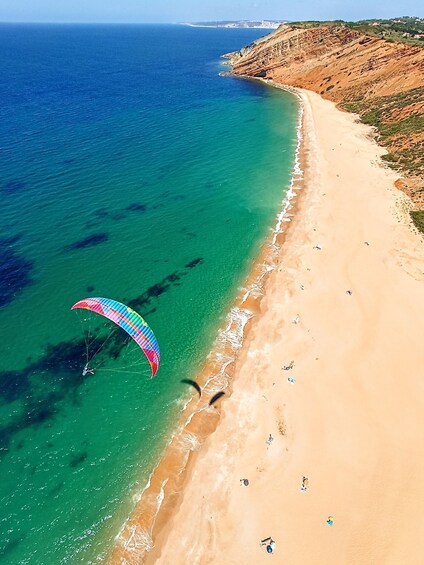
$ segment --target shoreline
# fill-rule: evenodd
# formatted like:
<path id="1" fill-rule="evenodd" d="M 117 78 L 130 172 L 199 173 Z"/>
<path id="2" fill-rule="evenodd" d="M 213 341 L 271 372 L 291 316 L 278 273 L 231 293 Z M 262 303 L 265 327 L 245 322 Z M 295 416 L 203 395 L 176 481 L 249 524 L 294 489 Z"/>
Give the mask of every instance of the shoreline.
<path id="1" fill-rule="evenodd" d="M 219 563 L 256 565 L 270 559 L 259 541 L 271 535 L 276 541 L 277 562 L 306 565 L 313 563 L 397 564 L 401 562 L 420 563 L 423 558 L 415 541 L 424 534 L 418 500 L 424 499 L 424 455 L 416 448 L 424 442 L 424 392 L 420 370 L 424 319 L 414 314 L 424 308 L 424 254 L 421 237 L 415 233 L 407 217 L 408 199 L 393 186 L 397 176 L 379 161 L 384 150 L 371 139 L 371 129 L 312 92 L 300 91 L 304 102 L 304 155 L 307 160 L 301 197 L 295 199 L 295 213 L 283 238 L 278 268 L 270 272 L 259 312 L 251 324 L 236 366 L 231 398 L 223 404 L 219 426 L 204 441 L 200 457 L 191 459 L 178 501 L 163 524 L 145 564 Z M 308 477 L 307 491 L 301 491 L 302 477 Z M 288 372 L 281 370 L 293 360 L 294 368 Z M 247 488 L 239 483 L 244 477 L 250 481 Z M 332 516 L 335 524 L 329 528 L 327 517 Z M 292 385 L 287 380 L 287 375 L 296 379 Z M 270 433 L 274 441 L 266 443 Z"/>
<path id="2" fill-rule="evenodd" d="M 141 493 L 131 514 L 116 538 L 111 554 L 111 563 L 153 563 L 155 559 L 154 539 L 160 538 L 179 503 L 180 492 L 188 478 L 204 442 L 217 428 L 221 413 L 221 403 L 230 399 L 235 370 L 250 332 L 251 324 L 260 311 L 260 303 L 265 293 L 268 276 L 278 265 L 278 256 L 292 218 L 296 212 L 298 201 L 302 193 L 304 172 L 301 165 L 303 148 L 303 107 L 299 97 L 299 103 L 296 147 L 290 186 L 282 201 L 282 205 L 270 234 L 262 245 L 261 250 L 233 305 L 228 313 L 202 369 L 196 380 L 202 388 L 201 400 L 194 392 L 185 404 L 178 424 L 158 464 L 152 472 L 146 486 Z M 207 406 L 211 397 L 222 389 L 227 395 L 211 407 Z"/>

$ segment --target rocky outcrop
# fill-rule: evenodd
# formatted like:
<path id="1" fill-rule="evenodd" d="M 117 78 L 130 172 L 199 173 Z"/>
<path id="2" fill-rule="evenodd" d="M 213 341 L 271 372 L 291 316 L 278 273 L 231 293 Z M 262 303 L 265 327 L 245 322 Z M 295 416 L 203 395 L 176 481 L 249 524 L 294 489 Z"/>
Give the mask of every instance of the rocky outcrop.
<path id="1" fill-rule="evenodd" d="M 368 36 L 342 25 L 326 25 L 317 27 L 301 28 L 282 25 L 277 30 L 237 52 L 228 54 L 234 75 L 272 79 L 275 83 L 312 90 L 337 103 L 345 109 L 358 113 L 364 121 L 376 127 L 378 141 L 388 149 L 387 163 L 400 169 L 408 176 L 402 186 L 420 206 L 424 208 L 424 163 L 422 157 L 424 150 L 424 48 Z"/>

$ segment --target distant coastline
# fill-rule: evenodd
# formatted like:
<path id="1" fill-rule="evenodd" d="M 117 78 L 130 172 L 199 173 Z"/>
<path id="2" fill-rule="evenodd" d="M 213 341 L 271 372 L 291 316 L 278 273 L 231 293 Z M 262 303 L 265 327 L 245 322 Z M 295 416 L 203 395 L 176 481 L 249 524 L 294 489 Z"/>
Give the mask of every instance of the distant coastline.
<path id="1" fill-rule="evenodd" d="M 256 29 L 277 29 L 284 21 L 266 20 L 253 21 L 249 20 L 241 20 L 239 21 L 223 21 L 201 22 L 185 22 L 181 24 L 192 27 L 226 28 L 235 29 L 245 28 Z"/>

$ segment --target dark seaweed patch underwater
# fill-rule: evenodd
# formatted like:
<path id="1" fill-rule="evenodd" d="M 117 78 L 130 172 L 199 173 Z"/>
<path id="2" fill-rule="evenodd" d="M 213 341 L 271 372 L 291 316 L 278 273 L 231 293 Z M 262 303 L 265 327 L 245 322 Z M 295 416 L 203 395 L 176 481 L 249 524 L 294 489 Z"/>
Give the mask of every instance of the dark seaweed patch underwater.
<path id="1" fill-rule="evenodd" d="M 23 537 L 16 537 L 9 539 L 5 539 L 1 545 L 0 548 L 0 557 L 4 557 L 10 553 L 23 541 L 25 536 L 21 536 Z"/>
<path id="2" fill-rule="evenodd" d="M 75 250 L 95 246 L 107 241 L 109 237 L 107 233 L 96 233 L 98 234 L 93 234 L 81 239 L 64 247 L 65 251 Z"/>
<path id="3" fill-rule="evenodd" d="M 25 182 L 18 180 L 12 180 L 3 185 L 2 189 L 4 193 L 8 194 L 12 194 L 17 192 L 21 192 L 27 188 L 27 184 Z"/>
<path id="4" fill-rule="evenodd" d="M 142 212 L 146 211 L 147 207 L 145 204 L 137 203 L 133 203 L 126 207 L 126 210 L 131 211 L 138 212 Z"/>
<path id="5" fill-rule="evenodd" d="M 14 246 L 21 236 L 8 237 L 0 238 L 0 308 L 12 302 L 23 289 L 32 283 L 30 275 L 33 268 L 33 263 L 26 259 L 16 252 Z"/>
<path id="6" fill-rule="evenodd" d="M 44 353 L 39 360 L 31 363 L 21 370 L 0 372 L 0 403 L 5 404 L 10 404 L 18 400 L 22 401 L 23 407 L 19 413 L 14 411 L 13 417 L 7 424 L 0 427 L 0 451 L 4 454 L 9 450 L 11 441 L 15 434 L 26 428 L 33 427 L 43 424 L 54 418 L 60 409 L 60 403 L 69 395 L 74 394 L 83 383 L 90 375 L 82 376 L 81 368 L 84 364 L 85 340 L 81 339 L 47 346 Z M 94 345 L 99 347 L 103 340 L 98 338 Z"/>
<path id="7" fill-rule="evenodd" d="M 131 212 L 142 213 L 147 210 L 147 205 L 135 202 L 124 208 L 110 211 L 106 208 L 102 208 L 98 209 L 93 212 L 94 220 L 86 221 L 85 227 L 89 229 L 99 226 L 102 220 L 108 219 L 115 221 L 121 221 L 127 218 L 127 212 Z"/>
<path id="8" fill-rule="evenodd" d="M 181 407 L 176 400 L 187 394 L 179 380 L 192 375 L 211 346 L 213 332 L 235 293 L 277 213 L 297 122 L 285 102 L 262 85 L 219 78 L 219 54 L 236 50 L 262 34 L 262 30 L 204 30 L 179 26 L 104 26 L 2 25 L 1 43 L 2 109 L 7 118 L 3 125 L 0 156 L 1 238 L 21 232 L 23 239 L 12 244 L 12 251 L 29 269 L 2 310 L 2 362 L 0 378 L 1 493 L 0 564 L 96 563 L 108 554 L 135 489 L 151 472 L 156 455 Z M 133 307 L 146 319 L 160 341 L 163 362 L 157 378 L 150 382 L 148 364 L 126 333 L 95 314 L 69 312 L 72 302 L 85 296 L 109 296 Z M 90 337 L 111 337 L 92 362 L 96 374 L 82 377 L 86 351 L 84 329 L 90 329 Z M 260 99 L 256 94 L 263 89 L 268 94 Z M 243 123 L 255 115 L 257 122 Z"/>
<path id="9" fill-rule="evenodd" d="M 81 453 L 76 453 L 71 456 L 71 459 L 69 463 L 69 467 L 73 468 L 77 467 L 81 464 L 86 460 L 88 456 L 88 452 L 79 452 Z"/>
<path id="10" fill-rule="evenodd" d="M 42 425 L 55 417 L 61 409 L 61 404 L 66 398 L 77 402 L 79 389 L 88 378 L 94 378 L 91 374 L 82 375 L 82 368 L 86 361 L 86 339 L 82 338 L 46 346 L 44 353 L 37 361 L 30 362 L 21 370 L 0 372 L 0 403 L 9 404 L 19 400 L 23 403 L 23 409 L 8 423 L 0 428 L 0 452 L 7 453 L 14 435 L 26 428 Z M 152 301 L 157 299 L 174 286 L 178 286 L 182 278 L 194 267 L 202 263 L 204 259 L 198 258 L 187 264 L 185 268 L 170 274 L 150 287 L 138 297 L 127 302 L 130 307 L 146 315 L 156 310 L 152 305 Z M 104 363 L 106 357 L 117 359 L 127 344 L 127 334 L 117 326 L 115 331 L 109 336 L 102 335 L 90 341 L 90 351 L 96 351 L 101 347 L 102 351 L 96 365 L 99 369 Z M 79 455 L 71 459 L 70 466 L 77 466 L 84 461 Z"/>

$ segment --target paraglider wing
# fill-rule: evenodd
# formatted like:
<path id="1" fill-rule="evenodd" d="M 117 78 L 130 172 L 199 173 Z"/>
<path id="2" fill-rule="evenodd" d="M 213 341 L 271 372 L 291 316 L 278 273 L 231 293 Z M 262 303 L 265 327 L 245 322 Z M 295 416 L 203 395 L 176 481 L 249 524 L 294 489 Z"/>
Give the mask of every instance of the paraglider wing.
<path id="1" fill-rule="evenodd" d="M 198 383 L 190 379 L 182 379 L 181 382 L 184 383 L 189 384 L 195 388 L 199 394 L 199 398 L 201 395 L 201 388 Z"/>
<path id="2" fill-rule="evenodd" d="M 128 306 L 114 300 L 106 298 L 87 298 L 78 302 L 72 306 L 71 310 L 80 308 L 89 310 L 103 316 L 112 321 L 127 332 L 130 336 L 140 347 L 146 356 L 151 367 L 153 379 L 158 370 L 160 362 L 160 351 L 158 343 L 151 329 L 142 317 Z"/>
<path id="3" fill-rule="evenodd" d="M 217 393 L 211 398 L 211 399 L 209 403 L 210 406 L 214 404 L 218 399 L 225 395 L 225 392 L 221 391 Z"/>

